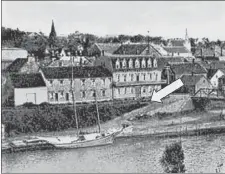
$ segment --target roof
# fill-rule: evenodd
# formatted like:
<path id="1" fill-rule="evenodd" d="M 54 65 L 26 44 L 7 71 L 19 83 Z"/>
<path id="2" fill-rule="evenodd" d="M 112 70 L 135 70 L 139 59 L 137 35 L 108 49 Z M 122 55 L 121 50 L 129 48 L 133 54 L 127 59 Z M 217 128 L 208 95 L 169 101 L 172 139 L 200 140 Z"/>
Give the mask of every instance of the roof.
<path id="1" fill-rule="evenodd" d="M 222 76 L 217 79 L 225 79 L 225 75 L 222 75 Z"/>
<path id="2" fill-rule="evenodd" d="M 102 51 L 103 49 L 105 53 L 109 53 L 112 54 L 122 45 L 118 43 L 95 43 L 95 45 Z"/>
<path id="3" fill-rule="evenodd" d="M 171 46 L 176 46 L 174 47 L 179 46 L 184 46 L 184 42 L 186 41 L 183 40 L 170 40 Z"/>
<path id="4" fill-rule="evenodd" d="M 197 48 L 194 55 L 197 57 L 205 56 L 209 57 L 213 57 L 215 53 L 215 52 L 213 48 Z"/>
<path id="5" fill-rule="evenodd" d="M 211 68 L 212 69 L 225 69 L 225 61 L 212 61 L 209 65 Z"/>
<path id="6" fill-rule="evenodd" d="M 74 78 L 89 78 L 106 77 L 110 77 L 112 76 L 111 72 L 107 69 L 101 66 L 75 66 L 77 67 L 73 67 L 73 74 Z M 72 67 L 70 66 L 66 67 L 49 67 L 43 68 L 41 69 L 46 79 L 67 79 L 72 77 Z"/>
<path id="7" fill-rule="evenodd" d="M 206 78 L 202 75 L 183 75 L 181 78 L 181 79 L 185 86 L 189 86 L 196 85 L 196 83 L 202 78 Z"/>
<path id="8" fill-rule="evenodd" d="M 200 64 L 196 63 L 192 63 L 186 62 L 188 63 L 173 64 L 172 63 L 171 68 L 176 75 L 187 74 L 191 74 L 193 72 L 195 74 L 200 74 L 207 73 L 207 72 Z"/>
<path id="9" fill-rule="evenodd" d="M 13 61 L 18 58 L 27 58 L 28 54 L 27 50 L 25 50 L 21 48 L 2 48 L 2 61 L 6 61 L 4 60 L 8 61 L 11 60 L 9 61 Z"/>
<path id="10" fill-rule="evenodd" d="M 19 71 L 27 62 L 27 58 L 18 58 L 12 62 L 6 69 L 6 72 L 14 72 L 15 73 L 19 72 Z"/>
<path id="11" fill-rule="evenodd" d="M 163 47 L 167 52 L 172 53 L 189 53 L 189 51 L 187 50 L 188 49 L 183 46 L 179 47 L 181 46 L 177 47 L 179 46 L 176 46 L 172 47 Z"/>
<path id="12" fill-rule="evenodd" d="M 135 55 L 140 54 L 147 48 L 148 44 L 123 44 L 125 45 L 121 45 L 114 53 L 114 54 L 118 54 L 131 55 Z"/>
<path id="13" fill-rule="evenodd" d="M 14 87 L 17 88 L 21 88 L 38 87 L 45 87 L 46 85 L 42 76 L 40 73 L 33 73 L 29 74 L 21 73 L 12 73 L 11 75 L 10 73 L 10 78 Z"/>

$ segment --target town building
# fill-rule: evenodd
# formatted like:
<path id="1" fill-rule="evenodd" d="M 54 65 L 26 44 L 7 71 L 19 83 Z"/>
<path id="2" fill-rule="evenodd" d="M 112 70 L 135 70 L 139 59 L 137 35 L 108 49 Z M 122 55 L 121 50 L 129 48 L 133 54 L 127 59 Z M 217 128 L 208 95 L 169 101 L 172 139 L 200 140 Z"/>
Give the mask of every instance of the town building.
<path id="1" fill-rule="evenodd" d="M 28 102 L 32 102 L 34 104 L 38 104 L 49 101 L 47 99 L 47 88 L 43 78 L 41 74 L 39 73 L 32 73 L 28 74 L 24 73 L 13 73 L 11 74 L 10 75 L 10 79 L 13 87 L 13 91 L 14 101 L 15 106 L 21 105 Z"/>
<path id="2" fill-rule="evenodd" d="M 111 72 L 107 69 L 100 66 L 96 67 L 92 66 L 78 66 L 74 67 L 50 67 L 42 68 L 40 71 L 44 79 L 48 89 L 48 102 L 53 104 L 68 103 L 73 103 L 73 93 L 74 95 L 74 99 L 76 103 L 87 102 L 91 102 L 95 101 L 95 96 L 97 101 L 103 101 L 112 100 L 112 76 Z M 73 89 L 74 93 L 71 92 L 71 89 Z M 73 84 L 73 88 L 72 85 L 70 85 Z"/>
<path id="3" fill-rule="evenodd" d="M 121 45 L 120 43 L 96 43 L 92 45 L 88 50 L 88 56 L 93 56 L 97 57 L 104 56 L 109 56 L 113 54 Z"/>
<path id="4" fill-rule="evenodd" d="M 224 75 L 219 78 L 218 79 L 218 88 L 222 95 L 225 96 L 225 75 Z"/>
<path id="5" fill-rule="evenodd" d="M 189 94 L 193 95 L 201 89 L 203 88 L 212 89 L 212 86 L 209 80 L 203 75 L 195 75 L 191 74 L 193 75 L 182 75 L 181 80 L 183 82 L 184 86 L 181 87 L 178 91 L 182 92 L 183 93 L 189 93 Z"/>
<path id="6" fill-rule="evenodd" d="M 207 79 L 207 70 L 198 63 L 193 61 L 192 63 L 190 62 L 179 63 L 173 64 L 175 63 L 170 63 L 171 70 L 174 72 L 175 78 L 173 79 L 177 79 L 181 78 L 182 75 L 193 75 L 191 74 L 198 75 L 204 75 Z"/>
<path id="7" fill-rule="evenodd" d="M 12 62 L 18 58 L 27 58 L 28 54 L 27 50 L 20 48 L 2 48 L 2 55 L 1 66 L 2 70 L 5 70 Z"/>
<path id="8" fill-rule="evenodd" d="M 214 88 L 218 88 L 219 86 L 219 78 L 220 78 L 225 75 L 225 69 L 218 69 L 218 71 L 217 69 L 215 73 L 210 79 L 210 81 Z"/>
<path id="9" fill-rule="evenodd" d="M 32 56 L 28 56 L 27 58 L 18 58 L 13 61 L 5 70 L 4 72 L 7 73 L 34 73 L 38 72 L 39 68 L 39 66 L 35 60 L 36 59 Z"/>
<path id="10" fill-rule="evenodd" d="M 113 80 L 113 97 L 116 99 L 124 99 L 128 98 L 135 99 L 146 97 L 150 97 L 155 89 L 157 91 L 161 89 L 162 85 L 168 84 L 168 80 L 166 76 L 162 72 L 165 67 L 170 59 L 168 58 L 159 58 L 146 55 L 113 55 L 111 56 L 107 56 L 101 57 L 96 60 L 96 65 L 100 65 L 105 67 L 112 72 Z M 179 61 L 182 60 L 178 58 Z"/>

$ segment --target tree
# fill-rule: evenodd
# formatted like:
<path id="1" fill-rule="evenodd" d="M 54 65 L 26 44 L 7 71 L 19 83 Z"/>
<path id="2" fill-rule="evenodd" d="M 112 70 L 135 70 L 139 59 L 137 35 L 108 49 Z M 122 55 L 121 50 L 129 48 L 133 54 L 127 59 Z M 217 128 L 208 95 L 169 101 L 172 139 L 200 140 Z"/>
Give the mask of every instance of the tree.
<path id="1" fill-rule="evenodd" d="M 169 173 L 185 173 L 184 157 L 184 153 L 183 152 L 181 143 L 180 142 L 178 143 L 174 143 L 168 146 L 166 146 L 165 150 L 161 159 L 160 158 L 160 162 L 164 169 L 164 172 Z"/>

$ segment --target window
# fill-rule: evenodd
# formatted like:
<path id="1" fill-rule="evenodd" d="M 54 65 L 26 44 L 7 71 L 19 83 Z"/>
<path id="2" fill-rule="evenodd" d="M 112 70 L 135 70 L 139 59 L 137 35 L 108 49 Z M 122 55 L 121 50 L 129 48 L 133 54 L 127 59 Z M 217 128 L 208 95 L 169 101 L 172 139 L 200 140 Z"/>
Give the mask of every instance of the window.
<path id="1" fill-rule="evenodd" d="M 142 60 L 142 68 L 145 68 L 146 67 L 146 63 L 144 57 Z"/>
<path id="2" fill-rule="evenodd" d="M 86 97 L 86 92 L 84 91 L 81 92 L 81 97 L 84 98 Z"/>
<path id="3" fill-rule="evenodd" d="M 58 101 L 58 93 L 55 93 L 55 101 Z"/>
<path id="4" fill-rule="evenodd" d="M 102 78 L 103 84 L 105 87 L 105 80 L 106 82 L 105 77 L 103 80 Z"/>
<path id="5" fill-rule="evenodd" d="M 116 64 L 116 69 L 119 69 L 120 68 L 120 64 L 119 59 L 117 59 Z"/>
<path id="6" fill-rule="evenodd" d="M 139 81 L 139 74 L 137 74 L 136 81 Z"/>
<path id="7" fill-rule="evenodd" d="M 143 87 L 143 93 L 147 92 L 146 91 L 145 87 Z"/>
<path id="8" fill-rule="evenodd" d="M 120 82 L 120 75 L 118 73 L 117 77 L 117 81 Z"/>
<path id="9" fill-rule="evenodd" d="M 149 76 L 150 80 L 152 80 L 152 73 L 150 73 Z"/>
<path id="10" fill-rule="evenodd" d="M 157 73 L 155 77 L 155 78 L 157 82 L 158 75 Z"/>
<path id="11" fill-rule="evenodd" d="M 53 85 L 53 80 L 49 80 L 50 85 Z"/>
<path id="12" fill-rule="evenodd" d="M 126 82 L 126 76 L 128 75 L 124 74 L 124 82 Z"/>
<path id="13" fill-rule="evenodd" d="M 49 92 L 49 98 L 52 99 L 53 99 L 53 92 Z"/>
<path id="14" fill-rule="evenodd" d="M 92 97 L 96 97 L 96 93 L 93 89 L 92 96 Z"/>
<path id="15" fill-rule="evenodd" d="M 85 79 L 82 79 L 81 82 L 81 86 L 84 86 L 85 84 Z"/>
<path id="16" fill-rule="evenodd" d="M 105 97 L 106 95 L 106 91 L 104 90 L 102 90 L 102 96 Z"/>
<path id="17" fill-rule="evenodd" d="M 150 58 L 149 58 L 147 62 L 148 66 L 148 67 L 152 67 L 152 62 Z"/>
<path id="18" fill-rule="evenodd" d="M 138 59 L 136 59 L 135 64 L 135 68 L 139 68 L 140 67 L 140 63 Z"/>
<path id="19" fill-rule="evenodd" d="M 118 94 L 120 94 L 120 88 L 118 88 Z"/>
<path id="20" fill-rule="evenodd" d="M 66 101 L 69 101 L 69 93 L 66 93 Z"/>
<path id="21" fill-rule="evenodd" d="M 146 79 L 146 74 L 144 72 L 143 77 L 144 82 Z"/>
<path id="22" fill-rule="evenodd" d="M 135 80 L 134 79 L 134 75 L 132 73 L 131 75 L 131 81 Z"/>
<path id="23" fill-rule="evenodd" d="M 60 80 L 60 84 L 63 84 L 63 80 Z"/>
<path id="24" fill-rule="evenodd" d="M 155 63 L 153 63 L 155 68 L 156 66 L 157 68 L 157 60 L 155 58 L 153 62 Z"/>
<path id="25" fill-rule="evenodd" d="M 125 68 L 126 68 L 126 60 L 124 59 L 122 63 L 122 67 Z"/>
<path id="26" fill-rule="evenodd" d="M 63 64 L 60 60 L 59 65 L 60 68 Z"/>
<path id="27" fill-rule="evenodd" d="M 124 90 L 124 94 L 128 93 L 127 92 L 127 88 L 125 86 Z"/>
<path id="28" fill-rule="evenodd" d="M 63 98 L 64 96 L 64 92 L 62 91 L 60 91 L 60 98 Z"/>
<path id="29" fill-rule="evenodd" d="M 94 87 L 95 83 L 95 79 L 92 79 L 92 84 Z"/>
<path id="30" fill-rule="evenodd" d="M 129 61 L 129 68 L 133 68 L 133 62 L 131 58 Z"/>
<path id="31" fill-rule="evenodd" d="M 131 87 L 131 92 L 133 95 L 133 87 Z"/>

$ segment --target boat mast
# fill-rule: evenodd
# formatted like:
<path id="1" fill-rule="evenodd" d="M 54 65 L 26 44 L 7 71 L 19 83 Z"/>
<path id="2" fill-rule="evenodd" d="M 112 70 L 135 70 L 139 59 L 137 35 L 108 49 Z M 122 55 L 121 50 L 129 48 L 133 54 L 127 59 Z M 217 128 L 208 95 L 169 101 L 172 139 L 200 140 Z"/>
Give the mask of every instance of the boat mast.
<path id="1" fill-rule="evenodd" d="M 99 133 L 101 133 L 101 129 L 100 120 L 98 106 L 97 97 L 97 93 L 96 86 L 95 84 L 95 101 L 96 105 L 97 115 L 98 123 Z"/>
<path id="2" fill-rule="evenodd" d="M 73 106 L 74 113 L 76 125 L 77 132 L 77 136 L 79 136 L 79 129 L 77 116 L 76 105 L 74 93 L 74 87 L 73 89 L 74 81 L 73 72 L 74 60 L 74 56 L 73 55 L 71 56 L 72 60 L 72 74 L 71 78 L 72 76 L 71 81 L 71 90 L 72 94 Z"/>

